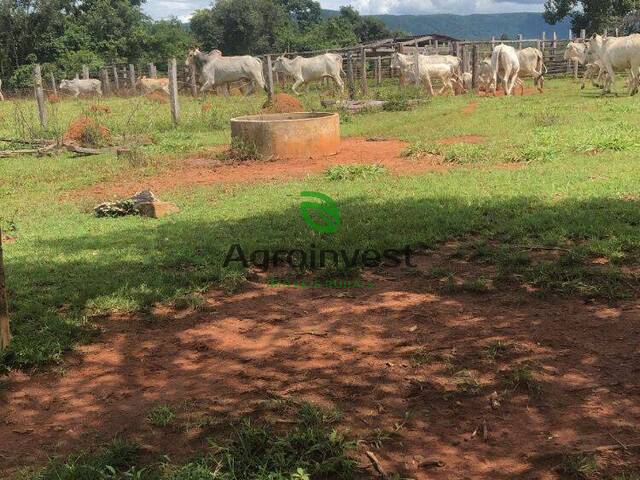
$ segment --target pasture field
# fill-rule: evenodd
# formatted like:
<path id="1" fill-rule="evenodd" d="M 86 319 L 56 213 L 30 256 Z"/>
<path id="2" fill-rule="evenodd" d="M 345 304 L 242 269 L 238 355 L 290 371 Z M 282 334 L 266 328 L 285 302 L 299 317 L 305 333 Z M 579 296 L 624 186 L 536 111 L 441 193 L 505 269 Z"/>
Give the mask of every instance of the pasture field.
<path id="1" fill-rule="evenodd" d="M 638 371 L 640 263 L 640 112 L 636 98 L 603 96 L 563 79 L 549 80 L 546 94 L 496 98 L 467 95 L 424 100 L 416 109 L 342 114 L 341 125 L 346 151 L 331 161 L 301 162 L 230 162 L 224 155 L 231 116 L 259 112 L 265 96 L 181 98 L 182 123 L 172 127 L 168 106 L 143 97 L 64 101 L 51 105 L 49 130 L 37 130 L 33 100 L 0 103 L 0 137 L 59 137 L 73 118 L 86 114 L 110 129 L 114 144 L 149 136 L 136 163 L 114 155 L 0 158 L 0 213 L 14 343 L 0 360 L 0 402 L 8 406 L 0 415 L 0 474 L 26 479 L 135 478 L 189 479 L 212 478 L 349 478 L 377 475 L 365 452 L 372 452 L 389 475 L 399 478 L 639 478 L 640 390 Z M 222 264 L 234 243 L 244 250 L 383 250 L 411 247 L 413 266 L 349 268 L 341 264 L 321 270 L 271 271 Z M 147 187 L 182 211 L 157 221 L 138 217 L 96 218 L 90 209 L 102 201 L 123 198 Z M 300 191 L 322 192 L 337 201 L 343 223 L 334 235 L 314 233 L 300 218 Z M 299 281 L 363 281 L 369 288 L 293 288 L 269 285 L 274 275 Z M 300 98 L 307 109 L 320 109 L 320 91 L 314 90 Z M 388 85 L 378 94 L 403 105 L 396 86 Z M 108 112 L 91 111 L 95 102 L 108 107 Z"/>

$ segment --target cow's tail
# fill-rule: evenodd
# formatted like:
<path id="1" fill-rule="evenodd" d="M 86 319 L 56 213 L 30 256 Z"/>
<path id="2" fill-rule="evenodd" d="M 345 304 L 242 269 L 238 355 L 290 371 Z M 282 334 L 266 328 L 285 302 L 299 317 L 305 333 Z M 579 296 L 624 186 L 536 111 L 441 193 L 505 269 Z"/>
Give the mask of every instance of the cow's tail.
<path id="1" fill-rule="evenodd" d="M 542 76 L 546 75 L 548 73 L 548 69 L 544 61 L 544 55 L 540 53 L 538 57 L 538 71 L 540 71 Z"/>

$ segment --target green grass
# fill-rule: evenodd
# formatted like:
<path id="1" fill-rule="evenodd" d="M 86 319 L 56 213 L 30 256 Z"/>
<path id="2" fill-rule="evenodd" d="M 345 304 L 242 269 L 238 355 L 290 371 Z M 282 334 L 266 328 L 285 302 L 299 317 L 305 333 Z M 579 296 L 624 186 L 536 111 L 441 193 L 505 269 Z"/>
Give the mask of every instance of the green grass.
<path id="1" fill-rule="evenodd" d="M 466 286 L 472 291 L 484 291 L 490 279 L 494 288 L 526 282 L 543 292 L 612 300 L 635 297 L 640 285 L 634 269 L 640 260 L 640 172 L 637 165 L 640 148 L 640 131 L 632 127 L 640 121 L 635 99 L 593 96 L 565 80 L 555 80 L 544 95 L 508 98 L 438 97 L 410 111 L 354 114 L 341 128 L 343 135 L 398 138 L 415 145 L 436 145 L 439 153 L 453 165 L 449 171 L 402 177 L 357 175 L 346 183 L 319 175 L 299 180 L 256 184 L 185 187 L 162 193 L 162 199 L 178 203 L 181 213 L 155 221 L 140 217 L 96 218 L 91 211 L 96 202 L 69 194 L 74 190 L 123 176 L 140 178 L 172 169 L 178 157 L 229 142 L 229 117 L 259 111 L 264 96 L 196 99 L 182 98 L 182 124 L 172 127 L 168 107 L 142 99 L 104 99 L 112 114 L 91 114 L 109 127 L 116 141 L 149 134 L 156 143 L 138 147 L 147 160 L 143 165 L 109 154 L 74 159 L 70 154 L 47 158 L 0 159 L 0 225 L 18 240 L 4 247 L 14 343 L 0 361 L 7 368 L 24 368 L 55 362 L 78 343 L 91 341 L 97 331 L 92 326 L 96 316 L 115 311 L 148 311 L 156 302 L 192 306 L 188 294 L 221 287 L 231 294 L 244 284 L 246 274 L 239 264 L 222 265 L 231 244 L 240 243 L 245 251 L 308 248 L 358 250 L 397 248 L 438 249 L 441 243 L 454 240 L 482 243 L 481 255 L 470 255 L 470 262 L 496 265 L 500 279 L 483 278 Z M 321 191 L 337 201 L 343 221 L 334 235 L 314 234 L 301 219 L 299 207 L 301 191 Z M 26 132 L 21 118 L 35 119 L 33 100 L 0 103 L 0 136 L 17 136 Z M 92 102 L 69 100 L 53 106 L 49 131 L 33 131 L 34 136 L 58 135 L 77 114 L 88 111 Z M 471 146 L 437 145 L 438 139 L 457 135 L 484 135 L 484 143 Z M 302 99 L 309 108 L 320 108 L 320 93 L 314 89 Z M 379 92 L 371 88 L 370 97 L 385 97 L 397 92 L 397 86 L 385 85 Z M 473 115 L 461 111 L 471 100 L 479 102 Z M 205 113 L 200 105 L 208 100 L 214 107 Z M 345 265 L 330 266 L 329 271 L 345 271 Z M 596 258 L 607 260 L 604 265 L 592 262 Z M 518 162 L 517 166 L 504 167 L 505 162 Z"/>
<path id="2" fill-rule="evenodd" d="M 166 427 L 172 423 L 175 417 L 175 413 L 170 406 L 166 405 L 158 405 L 149 412 L 147 416 L 147 421 L 151 424 L 155 426 L 162 427 Z"/>
<path id="3" fill-rule="evenodd" d="M 351 180 L 377 177 L 382 174 L 386 173 L 386 169 L 384 166 L 375 164 L 367 164 L 359 165 L 356 164 L 352 165 L 338 165 L 330 167 L 325 173 L 325 175 L 329 180 L 336 181 Z"/>
<path id="4" fill-rule="evenodd" d="M 230 436 L 220 443 L 212 442 L 209 450 L 192 453 L 193 460 L 183 464 L 174 464 L 167 458 L 154 462 L 144 457 L 138 445 L 117 440 L 93 453 L 85 453 L 71 456 L 64 460 L 54 459 L 39 472 L 26 472 L 15 478 L 22 480 L 99 480 L 122 479 L 167 480 L 189 480 L 214 478 L 221 480 L 308 480 L 312 478 L 326 478 L 349 479 L 355 476 L 356 464 L 350 455 L 356 444 L 348 439 L 334 426 L 338 417 L 334 410 L 326 410 L 310 403 L 300 403 L 291 426 L 285 430 L 279 429 L 272 424 L 243 419 L 233 426 Z"/>

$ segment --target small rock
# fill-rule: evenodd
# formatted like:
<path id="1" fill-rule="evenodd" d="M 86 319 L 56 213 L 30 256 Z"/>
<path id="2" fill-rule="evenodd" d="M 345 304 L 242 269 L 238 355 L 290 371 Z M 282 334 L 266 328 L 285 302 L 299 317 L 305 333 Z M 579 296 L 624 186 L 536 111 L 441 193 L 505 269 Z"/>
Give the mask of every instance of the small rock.
<path id="1" fill-rule="evenodd" d="M 154 202 L 145 202 L 137 204 L 136 208 L 142 216 L 158 219 L 174 213 L 178 213 L 180 210 L 176 205 L 168 202 L 156 201 Z"/>
<path id="2" fill-rule="evenodd" d="M 139 192 L 138 192 L 129 199 L 134 203 L 135 207 L 143 203 L 151 203 L 159 201 L 157 197 L 149 190 L 144 190 Z"/>

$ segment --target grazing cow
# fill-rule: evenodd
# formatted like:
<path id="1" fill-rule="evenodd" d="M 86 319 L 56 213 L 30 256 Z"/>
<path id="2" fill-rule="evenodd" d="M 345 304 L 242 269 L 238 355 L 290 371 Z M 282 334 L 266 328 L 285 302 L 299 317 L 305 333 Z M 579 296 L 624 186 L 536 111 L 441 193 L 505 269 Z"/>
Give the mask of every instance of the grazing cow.
<path id="1" fill-rule="evenodd" d="M 162 78 L 154 79 L 144 76 L 138 81 L 138 85 L 142 88 L 143 93 L 147 94 L 156 91 L 162 91 L 169 95 L 169 78 Z"/>
<path id="2" fill-rule="evenodd" d="M 433 89 L 431 81 L 432 77 L 438 78 L 442 82 L 443 86 L 437 94 L 441 94 L 448 88 L 454 95 L 456 90 L 462 89 L 462 82 L 457 74 L 454 66 L 448 63 L 429 63 L 428 56 L 423 55 L 419 55 L 419 62 L 421 81 L 428 87 L 430 95 L 434 95 Z M 411 82 L 415 82 L 415 59 L 414 55 L 407 55 L 396 52 L 392 55 L 391 64 L 391 68 L 400 70 L 407 80 Z"/>
<path id="3" fill-rule="evenodd" d="M 470 72 L 466 72 L 461 75 L 462 87 L 463 85 L 464 90 L 468 91 L 472 90 L 473 86 L 473 76 Z"/>
<path id="4" fill-rule="evenodd" d="M 265 88 L 262 62 L 257 58 L 250 56 L 237 56 L 225 57 L 218 53 L 210 54 L 206 54 L 197 49 L 189 51 L 185 64 L 188 66 L 199 61 L 202 65 L 202 71 L 205 81 L 202 90 L 213 88 L 217 85 L 221 85 L 239 81 L 249 81 L 251 86 L 246 93 L 251 93 L 256 86 L 261 89 Z"/>
<path id="5" fill-rule="evenodd" d="M 73 80 L 62 80 L 59 86 L 59 90 L 68 92 L 76 98 L 81 95 L 95 94 L 102 97 L 102 81 L 95 79 L 79 79 L 77 78 Z"/>
<path id="6" fill-rule="evenodd" d="M 539 92 L 543 94 L 544 82 L 544 76 L 547 71 L 546 67 L 544 64 L 544 58 L 542 53 L 539 49 L 530 47 L 517 51 L 519 61 L 520 65 L 519 78 L 530 76 L 534 78 L 534 86 L 538 88 Z M 522 93 L 524 93 L 524 83 L 520 82 Z"/>
<path id="7" fill-rule="evenodd" d="M 492 81 L 491 57 L 489 57 L 484 59 L 479 63 L 478 82 L 479 91 L 480 90 L 487 92 L 491 89 Z"/>
<path id="8" fill-rule="evenodd" d="M 615 89 L 615 70 L 629 70 L 630 74 L 629 85 L 629 94 L 633 96 L 638 92 L 638 82 L 640 74 L 640 34 L 635 34 L 623 37 L 603 37 L 599 35 L 594 35 L 591 40 L 589 48 L 601 63 L 608 75 L 604 83 L 604 92 L 610 92 Z"/>
<path id="9" fill-rule="evenodd" d="M 0 101 L 4 101 L 4 97 L 2 93 L 2 81 L 0 78 Z"/>
<path id="10" fill-rule="evenodd" d="M 573 42 L 569 42 L 566 48 L 564 55 L 564 60 L 572 62 L 574 67 L 574 80 L 577 81 L 578 79 L 578 71 L 579 65 L 584 65 L 587 61 L 587 46 L 585 43 Z"/>
<path id="11" fill-rule="evenodd" d="M 505 96 L 511 96 L 515 84 L 518 79 L 518 75 L 520 70 L 520 63 L 516 49 L 508 45 L 500 44 L 494 48 L 491 59 L 491 78 L 492 82 L 491 91 L 495 94 L 499 76 L 504 88 Z"/>
<path id="12" fill-rule="evenodd" d="M 292 88 L 295 94 L 299 95 L 297 88 L 302 85 L 314 81 L 319 81 L 327 77 L 332 79 L 335 85 L 340 91 L 341 96 L 344 92 L 344 83 L 341 77 L 343 72 L 342 65 L 342 55 L 331 53 L 326 53 L 321 55 L 308 58 L 298 56 L 293 59 L 289 59 L 282 55 L 277 58 L 273 65 L 273 71 L 293 77 L 294 81 Z"/>

